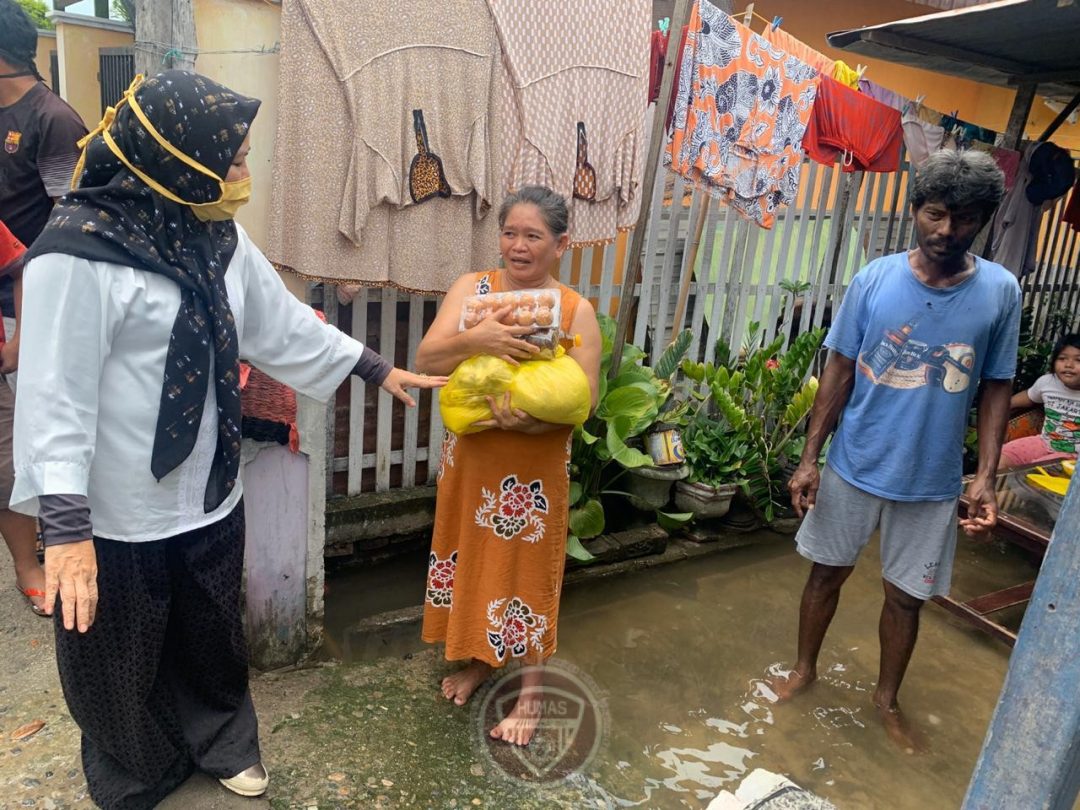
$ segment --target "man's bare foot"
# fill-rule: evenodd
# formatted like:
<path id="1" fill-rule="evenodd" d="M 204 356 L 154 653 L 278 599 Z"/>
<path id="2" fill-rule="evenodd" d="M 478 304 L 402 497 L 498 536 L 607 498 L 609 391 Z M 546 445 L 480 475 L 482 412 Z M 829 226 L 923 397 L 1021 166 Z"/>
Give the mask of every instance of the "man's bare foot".
<path id="1" fill-rule="evenodd" d="M 908 721 L 906 717 L 895 702 L 891 705 L 880 702 L 875 698 L 874 703 L 889 739 L 898 747 L 906 753 L 914 755 L 924 753 L 927 749 L 926 741 Z"/>
<path id="2" fill-rule="evenodd" d="M 444 678 L 441 685 L 444 696 L 459 706 L 464 706 L 478 687 L 486 680 L 493 668 L 481 661 L 474 659 L 471 663 L 461 670 Z"/>
<path id="3" fill-rule="evenodd" d="M 794 669 L 785 675 L 781 674 L 774 675 L 765 681 L 768 686 L 775 694 L 777 704 L 787 702 L 811 685 L 817 679 L 816 670 L 810 668 L 805 675 Z"/>
<path id="4" fill-rule="evenodd" d="M 521 694 L 510 713 L 497 725 L 491 730 L 490 735 L 493 739 L 500 739 L 510 744 L 522 746 L 528 746 L 535 732 L 542 714 L 542 701 L 541 696 L 538 692 L 534 694 Z"/>

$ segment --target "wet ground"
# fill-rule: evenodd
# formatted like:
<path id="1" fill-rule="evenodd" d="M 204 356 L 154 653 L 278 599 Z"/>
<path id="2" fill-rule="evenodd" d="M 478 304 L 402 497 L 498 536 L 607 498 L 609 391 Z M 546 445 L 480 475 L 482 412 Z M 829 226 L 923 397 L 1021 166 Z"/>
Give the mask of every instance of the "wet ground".
<path id="1" fill-rule="evenodd" d="M 921 757 L 900 753 L 888 742 L 869 702 L 877 675 L 877 618 L 882 600 L 877 549 L 873 544 L 847 585 L 821 657 L 821 680 L 810 692 L 788 705 L 773 706 L 761 682 L 790 663 L 795 647 L 796 609 L 808 564 L 791 551 L 791 540 L 763 532 L 756 545 L 639 574 L 567 588 L 563 603 L 558 657 L 590 675 L 606 696 L 610 724 L 608 745 L 591 783 L 610 806 L 703 807 L 721 788 L 730 788 L 753 767 L 781 772 L 844 808 L 952 808 L 960 805 L 1007 668 L 1008 648 L 931 606 L 924 611 L 921 635 L 901 697 L 903 705 L 931 748 Z M 423 559 L 391 563 L 379 578 L 358 572 L 332 579 L 328 607 L 329 645 L 342 655 L 364 656 L 368 651 L 341 618 L 380 603 L 416 604 L 423 585 Z M 1021 553 L 1000 543 L 980 545 L 960 539 L 953 594 L 966 597 L 1019 582 L 1034 575 L 1035 568 Z M 1019 627 L 1022 607 L 998 615 L 1008 626 Z"/>
<path id="2" fill-rule="evenodd" d="M 449 706 L 436 693 L 437 680 L 449 669 L 436 652 L 408 641 L 415 654 L 256 677 L 251 684 L 261 723 L 264 758 L 274 778 L 266 801 L 233 799 L 208 778 L 195 778 L 162 807 L 169 808 L 491 807 L 496 808 L 593 807 L 699 808 L 755 767 L 781 772 L 844 808 L 958 808 L 1004 676 L 1009 649 L 929 606 L 901 700 L 932 746 L 928 755 L 899 754 L 887 741 L 868 702 L 877 670 L 876 619 L 881 599 L 875 550 L 868 554 L 847 585 L 822 655 L 822 681 L 791 705 L 773 706 L 760 686 L 763 678 L 789 661 L 794 649 L 796 607 L 807 565 L 791 551 L 790 540 L 763 533 L 752 546 L 636 574 L 572 585 L 564 597 L 559 657 L 589 675 L 605 699 L 608 734 L 594 765 L 583 777 L 546 794 L 499 777 L 484 756 L 470 712 Z M 0 594 L 0 808 L 89 807 L 77 754 L 77 730 L 64 709 L 53 662 L 51 628 L 24 608 L 12 588 Z M 364 612 L 416 604 L 424 580 L 422 559 L 332 577 L 328 602 L 329 648 L 365 658 L 372 651 L 347 631 Z M 1033 572 L 1030 562 L 1000 545 L 976 546 L 961 540 L 955 589 L 962 596 L 1017 583 Z M 23 742 L 11 742 L 11 731 L 36 718 L 46 721 L 45 728 Z"/>

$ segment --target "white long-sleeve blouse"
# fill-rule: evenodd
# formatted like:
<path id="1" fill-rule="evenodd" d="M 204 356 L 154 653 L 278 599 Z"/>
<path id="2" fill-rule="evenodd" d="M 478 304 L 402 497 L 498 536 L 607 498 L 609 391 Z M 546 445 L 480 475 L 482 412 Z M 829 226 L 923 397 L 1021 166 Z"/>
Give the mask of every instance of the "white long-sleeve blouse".
<path id="1" fill-rule="evenodd" d="M 150 469 L 167 348 L 180 303 L 180 288 L 166 277 L 133 268 L 58 254 L 37 256 L 25 267 L 19 372 L 14 431 L 15 486 L 11 499 L 12 510 L 35 514 L 39 495 L 87 495 L 95 536 L 134 543 L 166 538 L 212 524 L 229 514 L 242 496 L 241 481 L 214 512 L 204 513 L 204 493 L 217 443 L 216 393 L 211 382 L 194 449 L 182 464 L 158 482 Z M 317 400 L 327 401 L 357 364 L 363 345 L 321 321 L 311 308 L 292 296 L 266 259 L 239 225 L 239 244 L 224 277 L 235 320 L 241 357 L 280 381 Z"/>

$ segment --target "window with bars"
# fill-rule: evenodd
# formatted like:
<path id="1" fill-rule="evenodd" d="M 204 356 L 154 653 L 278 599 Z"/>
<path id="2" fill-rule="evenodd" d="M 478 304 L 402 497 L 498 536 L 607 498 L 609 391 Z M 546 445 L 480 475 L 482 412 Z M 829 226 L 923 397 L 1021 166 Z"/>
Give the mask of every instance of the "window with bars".
<path id="1" fill-rule="evenodd" d="M 108 106 L 115 105 L 120 99 L 128 88 L 135 77 L 135 64 L 134 49 L 129 47 L 99 48 L 99 80 L 100 84 L 102 115 Z"/>

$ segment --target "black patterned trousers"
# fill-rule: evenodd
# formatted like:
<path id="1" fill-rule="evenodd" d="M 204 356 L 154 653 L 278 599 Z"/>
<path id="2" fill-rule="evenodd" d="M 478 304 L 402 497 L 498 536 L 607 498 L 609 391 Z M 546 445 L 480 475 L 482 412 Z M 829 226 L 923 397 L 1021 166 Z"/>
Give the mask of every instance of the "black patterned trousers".
<path id="1" fill-rule="evenodd" d="M 248 687 L 248 659 L 241 614 L 241 585 L 244 549 L 244 516 L 242 501 L 229 516 L 210 526 L 164 540 L 145 542 L 122 542 L 95 538 L 98 572 L 99 605 L 95 622 L 86 634 L 64 630 L 59 608 L 55 624 L 58 667 L 67 705 L 82 734 L 82 760 L 91 798 L 105 810 L 140 810 L 154 807 L 197 768 L 215 777 L 231 777 L 259 761 L 257 722 Z"/>

